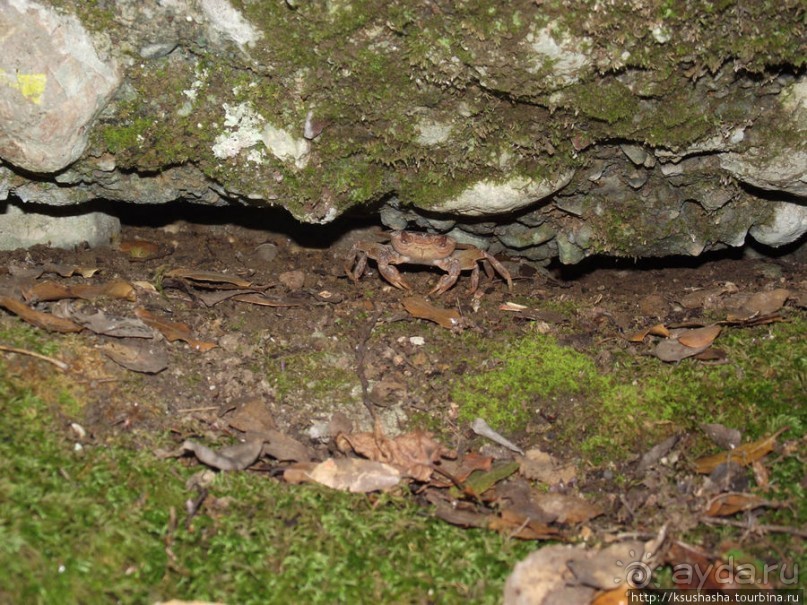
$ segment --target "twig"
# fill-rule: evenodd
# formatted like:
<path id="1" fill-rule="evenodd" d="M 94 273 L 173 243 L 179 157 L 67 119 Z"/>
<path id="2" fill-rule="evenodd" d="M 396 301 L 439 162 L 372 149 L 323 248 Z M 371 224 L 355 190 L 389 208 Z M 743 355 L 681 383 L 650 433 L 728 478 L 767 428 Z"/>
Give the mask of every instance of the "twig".
<path id="1" fill-rule="evenodd" d="M 375 309 L 373 315 L 362 332 L 360 340 L 356 348 L 356 372 L 361 383 L 362 397 L 363 402 L 376 426 L 377 418 L 375 409 L 375 405 L 370 396 L 369 391 L 369 382 L 365 373 L 365 362 L 368 344 L 370 338 L 373 330 L 377 323 L 381 315 L 381 307 Z"/>
<path id="2" fill-rule="evenodd" d="M 208 406 L 204 407 L 200 407 L 178 410 L 177 413 L 182 414 L 192 413 L 194 412 L 207 411 L 218 410 L 220 406 Z"/>
<path id="3" fill-rule="evenodd" d="M 199 488 L 199 495 L 195 500 L 188 502 L 188 514 L 184 525 L 186 530 L 189 530 L 193 519 L 197 515 L 201 508 L 209 493 L 207 488 Z"/>
<path id="4" fill-rule="evenodd" d="M 791 527 L 779 525 L 756 524 L 752 525 L 742 521 L 727 519 L 708 517 L 701 517 L 701 521 L 709 525 L 721 525 L 735 527 L 765 533 L 783 533 L 803 538 L 807 538 L 807 530 Z"/>
<path id="5" fill-rule="evenodd" d="M 0 350 L 20 354 L 27 355 L 45 361 L 54 365 L 62 371 L 66 371 L 69 369 L 69 365 L 57 359 L 50 357 L 31 351 L 5 345 L 0 345 Z"/>

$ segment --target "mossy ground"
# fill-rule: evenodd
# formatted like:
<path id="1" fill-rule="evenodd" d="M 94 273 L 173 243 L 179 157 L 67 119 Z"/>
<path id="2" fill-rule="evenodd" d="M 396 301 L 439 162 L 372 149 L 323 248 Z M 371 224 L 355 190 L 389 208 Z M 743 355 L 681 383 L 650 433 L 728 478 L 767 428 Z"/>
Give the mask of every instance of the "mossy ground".
<path id="1" fill-rule="evenodd" d="M 525 449 L 539 447 L 578 470 L 573 491 L 607 509 L 589 528 L 595 544 L 616 525 L 628 531 L 654 532 L 671 518 L 684 520 L 669 527 L 674 535 L 714 552 L 733 539 L 750 556 L 761 557 L 772 542 L 784 557 L 806 569 L 803 547 L 783 533 L 757 539 L 734 527 L 692 529 L 698 497 L 678 492 L 680 485 L 699 486 L 691 464 L 696 457 L 718 451 L 699 428 L 702 423 L 719 422 L 740 429 L 748 442 L 788 426 L 780 441 L 798 445 L 805 438 L 806 317 L 794 302 L 782 310 L 784 322 L 750 328 L 726 327 L 715 344 L 726 351 L 727 364 L 710 365 L 688 360 L 668 366 L 627 342 L 624 335 L 660 321 L 636 303 L 650 292 L 663 302 L 669 319 L 712 321 L 717 315 L 674 309 L 681 293 L 730 281 L 745 293 L 776 285 L 797 289 L 806 279 L 799 263 L 726 259 L 696 267 L 605 269 L 550 280 L 512 268 L 516 292 L 508 293 L 499 280 L 484 283 L 476 312 L 466 291 L 468 276 L 434 304 L 460 309 L 470 326 L 459 334 L 407 316 L 401 305 L 402 294 L 380 280 L 374 263 L 357 287 L 343 276 L 345 252 L 322 247 L 321 233 L 300 240 L 316 242 L 316 249 L 293 244 L 287 237 L 274 239 L 277 255 L 273 260 L 258 259 L 251 216 L 246 228 L 194 227 L 174 232 L 128 227 L 124 237 L 154 241 L 173 251 L 168 257 L 131 260 L 115 250 L 54 251 L 43 248 L 4 254 L 6 262 L 98 267 L 100 275 L 154 283 L 174 265 L 219 272 L 248 267 L 256 284 L 278 284 L 278 275 L 292 267 L 305 272 L 306 290 L 332 292 L 334 302 L 299 306 L 305 295 L 274 286 L 267 293 L 297 303 L 290 307 L 256 307 L 228 301 L 206 308 L 166 281 L 156 294 L 139 293 L 139 303 L 191 325 L 198 338 L 219 341 L 220 347 L 202 354 L 180 343 L 165 344 L 170 368 L 156 376 L 133 374 L 100 356 L 97 346 L 111 340 L 87 333 L 49 338 L 7 314 L 0 315 L 0 343 L 68 360 L 71 369 L 63 374 L 41 361 L 4 352 L 0 372 L 0 551 L 0 601 L 57 603 L 111 601 L 142 603 L 172 597 L 214 599 L 230 603 L 297 602 L 498 602 L 505 577 L 516 562 L 540 544 L 512 542 L 494 533 L 450 527 L 416 504 L 417 496 L 404 491 L 382 496 L 353 496 L 310 486 L 291 486 L 262 471 L 218 475 L 203 506 L 187 527 L 186 502 L 198 496 L 185 482 L 202 467 L 194 460 L 157 459 L 154 448 L 172 449 L 191 436 L 212 446 L 228 442 L 234 432 L 225 413 L 246 400 L 259 400 L 281 430 L 329 456 L 328 444 L 311 440 L 311 428 L 340 412 L 358 427 L 369 418 L 362 403 L 356 348 L 364 342 L 364 370 L 380 413 L 399 432 L 426 426 L 447 446 L 475 451 L 489 444 L 471 433 L 468 421 L 479 416 Z M 776 451 L 762 461 L 770 474 L 768 498 L 786 506 L 757 512 L 762 523 L 799 528 L 807 522 L 802 463 L 799 456 Z M 686 445 L 673 452 L 654 504 L 626 525 L 619 516 L 621 498 L 649 492 L 634 461 L 671 434 L 686 434 Z M 416 292 L 428 292 L 438 277 L 437 272 L 400 267 Z M 133 303 L 98 299 L 93 304 L 116 316 L 132 316 Z M 85 427 L 89 435 L 78 450 L 73 421 Z M 506 300 L 526 305 L 524 314 L 501 310 Z M 7 289 L 20 286 L 8 275 L 0 275 Z M 368 333 L 370 319 L 379 312 L 379 323 Z"/>
<path id="2" fill-rule="evenodd" d="M 187 525 L 185 507 L 189 495 L 184 483 L 197 468 L 158 459 L 147 447 L 89 445 L 77 451 L 64 426 L 53 419 L 74 414 L 50 405 L 10 379 L 6 365 L 0 367 L 0 409 L 4 418 L 0 430 L 0 567 L 0 601 L 18 603 L 141 603 L 178 598 L 244 603 L 423 602 L 433 596 L 443 602 L 498 602 L 502 584 L 512 565 L 530 550 L 530 545 L 511 542 L 493 533 L 456 529 L 428 516 L 405 495 L 374 497 L 350 495 L 315 487 L 289 486 L 263 475 L 221 474 L 211 488 L 206 510 Z M 160 436 L 149 436 L 143 441 L 160 442 Z"/>

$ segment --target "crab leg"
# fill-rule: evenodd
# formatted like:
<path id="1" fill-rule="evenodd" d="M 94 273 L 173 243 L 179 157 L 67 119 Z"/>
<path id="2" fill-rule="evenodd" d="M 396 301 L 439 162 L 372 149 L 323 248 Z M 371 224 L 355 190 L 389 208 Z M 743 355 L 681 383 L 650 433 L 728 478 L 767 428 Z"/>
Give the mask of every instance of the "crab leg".
<path id="1" fill-rule="evenodd" d="M 428 293 L 431 295 L 440 296 L 456 283 L 461 271 L 461 264 L 459 260 L 455 258 L 447 258 L 433 264 L 447 272 L 441 277 L 435 287 Z"/>
<path id="2" fill-rule="evenodd" d="M 490 254 L 485 253 L 485 257 L 490 263 L 495 270 L 504 278 L 508 285 L 508 290 L 512 292 L 513 288 L 513 284 L 512 279 L 510 274 L 504 266 Z"/>
<path id="3" fill-rule="evenodd" d="M 411 291 L 411 287 L 403 278 L 398 270 L 393 266 L 379 260 L 378 263 L 378 269 L 380 274 L 391 284 L 397 288 L 402 289 L 407 291 Z"/>
<path id="4" fill-rule="evenodd" d="M 368 257 L 366 253 L 360 250 L 354 248 L 344 267 L 347 275 L 355 284 L 358 284 L 358 280 L 364 273 L 367 263 Z"/>

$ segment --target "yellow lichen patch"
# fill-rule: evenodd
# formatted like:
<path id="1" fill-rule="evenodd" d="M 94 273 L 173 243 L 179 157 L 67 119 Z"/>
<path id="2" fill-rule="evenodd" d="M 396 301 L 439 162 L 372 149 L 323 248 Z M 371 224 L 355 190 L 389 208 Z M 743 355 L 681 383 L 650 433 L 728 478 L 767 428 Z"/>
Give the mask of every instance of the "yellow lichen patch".
<path id="1" fill-rule="evenodd" d="M 37 105 L 41 104 L 47 81 L 47 76 L 43 73 L 37 73 L 29 74 L 17 73 L 13 76 L 9 74 L 4 70 L 0 69 L 0 83 L 17 90 L 28 100 Z"/>

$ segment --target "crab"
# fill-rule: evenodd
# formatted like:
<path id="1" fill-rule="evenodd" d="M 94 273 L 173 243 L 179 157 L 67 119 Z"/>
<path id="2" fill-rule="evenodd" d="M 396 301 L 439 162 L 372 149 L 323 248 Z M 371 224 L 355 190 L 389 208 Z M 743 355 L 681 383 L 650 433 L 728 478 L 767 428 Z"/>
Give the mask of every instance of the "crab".
<path id="1" fill-rule="evenodd" d="M 392 231 L 390 235 L 390 245 L 361 241 L 354 243 L 346 262 L 345 270 L 349 278 L 356 284 L 365 271 L 368 259 L 375 260 L 381 275 L 396 288 L 411 291 L 411 287 L 394 266 L 406 264 L 437 267 L 446 272 L 428 294 L 439 296 L 452 287 L 457 281 L 462 271 L 472 271 L 469 294 L 475 293 L 479 284 L 479 265 L 482 264 L 489 279 L 495 277 L 494 269 L 507 283 L 511 292 L 513 287 L 511 275 L 503 265 L 490 254 L 474 246 L 459 244 L 452 238 L 446 235 L 401 231 Z"/>

